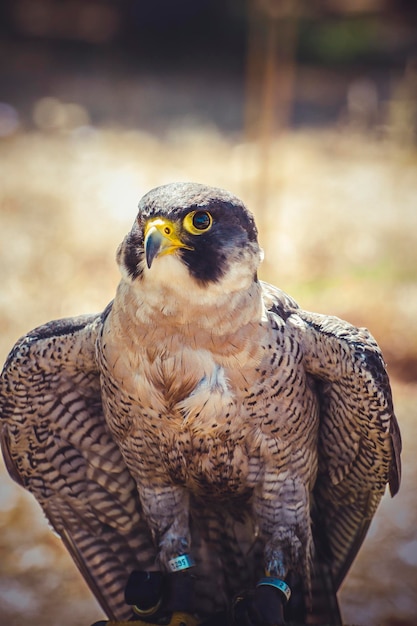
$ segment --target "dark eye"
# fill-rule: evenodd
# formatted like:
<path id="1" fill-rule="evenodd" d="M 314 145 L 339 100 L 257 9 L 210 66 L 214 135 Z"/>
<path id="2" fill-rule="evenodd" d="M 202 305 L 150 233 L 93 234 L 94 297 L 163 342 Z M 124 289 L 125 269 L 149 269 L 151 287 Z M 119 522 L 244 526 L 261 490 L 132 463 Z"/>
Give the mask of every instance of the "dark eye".
<path id="1" fill-rule="evenodd" d="M 212 217 L 210 213 L 206 211 L 192 211 L 185 216 L 183 223 L 185 230 L 193 235 L 200 235 L 204 233 L 210 229 L 213 223 Z"/>
<path id="2" fill-rule="evenodd" d="M 206 230 L 211 226 L 212 220 L 211 215 L 204 211 L 198 211 L 193 214 L 192 223 L 195 228 L 200 231 Z"/>

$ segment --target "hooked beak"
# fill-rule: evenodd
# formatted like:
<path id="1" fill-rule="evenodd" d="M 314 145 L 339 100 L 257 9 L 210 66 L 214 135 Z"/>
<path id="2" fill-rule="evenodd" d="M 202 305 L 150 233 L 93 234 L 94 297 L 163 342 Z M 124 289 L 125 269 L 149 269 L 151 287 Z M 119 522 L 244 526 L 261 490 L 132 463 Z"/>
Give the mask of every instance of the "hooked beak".
<path id="1" fill-rule="evenodd" d="M 162 218 L 156 218 L 151 220 L 147 223 L 145 228 L 144 247 L 146 260 L 148 268 L 150 269 L 155 257 L 173 253 L 180 248 L 191 250 L 192 248 L 181 241 L 177 234 L 177 228 L 175 224 L 169 220 Z"/>

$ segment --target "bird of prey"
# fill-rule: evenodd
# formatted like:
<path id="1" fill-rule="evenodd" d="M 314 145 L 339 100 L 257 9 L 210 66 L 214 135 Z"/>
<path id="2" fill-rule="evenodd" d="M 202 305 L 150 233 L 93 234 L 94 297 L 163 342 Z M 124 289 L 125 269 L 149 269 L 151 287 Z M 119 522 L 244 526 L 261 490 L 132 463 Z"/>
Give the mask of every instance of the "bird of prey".
<path id="1" fill-rule="evenodd" d="M 142 198 L 134 225 L 116 252 L 121 279 L 114 299 L 102 313 L 49 322 L 24 336 L 12 349 L 1 376 L 0 405 L 3 456 L 11 476 L 35 496 L 112 623 L 135 618 L 139 623 L 268 625 L 295 622 L 341 624 L 336 593 L 360 547 L 387 483 L 393 496 L 399 488 L 401 439 L 393 408 L 389 381 L 380 349 L 368 331 L 336 318 L 302 310 L 290 296 L 256 277 L 262 257 L 253 216 L 239 199 L 227 191 L 193 183 L 175 183 L 153 189 Z"/>

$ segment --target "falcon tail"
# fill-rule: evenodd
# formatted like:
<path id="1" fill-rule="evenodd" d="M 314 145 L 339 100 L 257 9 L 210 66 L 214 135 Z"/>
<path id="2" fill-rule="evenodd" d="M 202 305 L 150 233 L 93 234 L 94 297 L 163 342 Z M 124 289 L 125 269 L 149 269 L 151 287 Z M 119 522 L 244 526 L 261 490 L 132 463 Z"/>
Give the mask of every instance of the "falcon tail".
<path id="1" fill-rule="evenodd" d="M 342 620 L 333 578 L 329 565 L 324 562 L 317 560 L 313 566 L 313 570 L 311 596 L 311 611 L 308 612 L 306 618 L 306 624 L 331 624 L 331 626 L 342 626 Z"/>

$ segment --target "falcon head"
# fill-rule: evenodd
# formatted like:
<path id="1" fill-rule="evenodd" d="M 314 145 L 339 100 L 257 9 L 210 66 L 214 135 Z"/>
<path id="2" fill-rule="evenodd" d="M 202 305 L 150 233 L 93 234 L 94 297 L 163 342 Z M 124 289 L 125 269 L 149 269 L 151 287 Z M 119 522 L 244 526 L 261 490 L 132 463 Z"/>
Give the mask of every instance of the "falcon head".
<path id="1" fill-rule="evenodd" d="M 119 248 L 117 258 L 123 277 L 131 282 L 139 282 L 147 286 L 174 285 L 183 289 L 199 286 L 205 289 L 211 286 L 221 287 L 225 292 L 248 288 L 256 279 L 257 269 L 262 259 L 262 252 L 257 240 L 257 231 L 253 217 L 240 200 L 227 191 L 194 183 L 174 183 L 155 188 L 144 196 L 139 204 L 139 212 L 132 229 Z"/>

